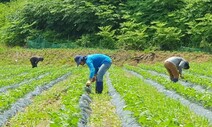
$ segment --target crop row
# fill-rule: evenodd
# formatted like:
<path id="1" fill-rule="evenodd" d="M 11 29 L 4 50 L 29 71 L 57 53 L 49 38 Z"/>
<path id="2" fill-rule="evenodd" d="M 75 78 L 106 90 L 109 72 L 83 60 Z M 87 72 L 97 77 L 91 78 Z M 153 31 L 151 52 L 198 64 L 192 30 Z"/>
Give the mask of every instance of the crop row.
<path id="1" fill-rule="evenodd" d="M 201 85 L 206 89 L 212 89 L 212 78 L 208 78 L 199 76 L 193 73 L 186 73 L 187 70 L 183 70 L 184 81 L 185 80 L 195 84 Z M 155 64 L 157 65 L 147 65 L 143 64 L 138 66 L 140 67 L 140 68 L 149 70 L 153 70 L 157 72 L 165 74 L 167 72 L 165 68 L 163 66 L 159 65 Z M 208 73 L 211 73 L 212 71 L 208 70 Z"/>
<path id="2" fill-rule="evenodd" d="M 202 75 L 205 76 L 212 77 L 212 66 L 211 62 L 205 63 L 192 63 L 191 61 L 190 65 L 190 69 L 188 70 L 187 71 L 192 74 Z M 145 69 L 161 70 L 159 71 L 164 73 L 165 71 L 166 73 L 166 70 L 163 64 L 159 63 L 154 63 L 156 64 L 139 64 L 140 67 L 143 67 L 141 66 L 145 67 Z"/>
<path id="3" fill-rule="evenodd" d="M 5 78 L 0 80 L 0 87 L 2 87 L 12 85 L 18 84 L 24 81 L 30 80 L 31 79 L 36 78 L 43 74 L 50 72 L 54 69 L 50 68 L 47 68 L 49 69 L 35 70 L 34 70 L 30 72 L 26 72 L 19 74 L 17 74 L 17 76 L 10 78 Z"/>
<path id="4" fill-rule="evenodd" d="M 71 68 L 67 67 L 63 68 L 54 67 L 54 69 L 45 71 L 51 73 L 50 74 L 41 79 L 35 80 L 27 84 L 22 85 L 16 89 L 12 89 L 0 95 L 0 108 L 2 112 L 8 109 L 17 99 L 22 97 L 39 86 L 47 84 L 66 73 L 71 71 L 71 75 L 65 80 L 56 84 L 52 88 L 38 96 L 33 98 L 33 103 L 27 107 L 24 111 L 19 113 L 10 120 L 5 126 L 14 126 L 18 127 L 25 126 L 72 126 L 76 127 L 81 116 L 79 106 L 79 99 L 83 92 L 83 88 L 88 77 L 88 71 L 84 67 L 80 68 Z M 117 91 L 125 101 L 126 105 L 124 109 L 132 112 L 138 123 L 142 126 L 156 126 L 160 127 L 169 126 L 194 126 L 198 127 L 200 126 L 205 127 L 209 126 L 208 120 L 195 114 L 187 107 L 183 106 L 180 102 L 167 97 L 156 89 L 150 84 L 118 67 L 112 66 L 109 70 L 110 74 L 109 75 L 113 85 Z M 158 82 L 166 87 L 167 89 L 180 90 L 187 89 L 180 86 L 158 76 L 153 76 L 147 72 L 135 67 L 126 65 L 125 67 L 129 69 L 137 72 L 147 79 L 148 78 Z M 102 110 L 107 110 L 107 106 L 101 105 L 95 102 L 94 110 L 100 114 L 95 114 L 91 121 L 90 125 L 94 125 L 100 121 L 100 117 L 104 116 L 104 121 L 111 117 L 106 115 L 96 116 L 95 115 L 101 115 Z M 93 90 L 92 96 L 99 99 L 98 100 L 107 100 L 102 98 L 108 98 L 108 95 L 103 94 L 103 95 L 94 94 Z M 199 103 L 207 103 L 206 108 L 209 103 L 205 100 Z M 105 89 L 108 88 L 104 86 L 104 91 L 106 93 Z M 196 101 L 193 97 L 189 95 L 192 99 Z M 111 123 L 115 119 L 110 119 Z M 184 95 L 186 92 L 180 94 Z"/>
<path id="5" fill-rule="evenodd" d="M 190 67 L 189 72 L 193 73 L 194 74 L 204 75 L 205 76 L 212 77 L 212 63 L 210 62 L 206 62 L 208 63 L 192 63 L 190 64 L 191 68 Z"/>
<path id="6" fill-rule="evenodd" d="M 26 94 L 34 89 L 35 89 L 35 87 L 41 86 L 46 84 L 51 81 L 63 75 L 64 73 L 65 72 L 67 73 L 69 71 L 64 69 L 66 68 L 62 68 L 66 71 L 56 71 L 58 70 L 56 69 L 53 71 L 52 71 L 50 75 L 45 76 L 45 78 L 38 79 L 32 82 L 28 82 L 15 89 L 10 89 L 5 92 L 0 94 L 0 112 L 2 112 L 10 107 L 12 103 L 14 103 L 18 99 L 22 97 Z M 24 80 L 24 78 L 21 79 Z"/>
<path id="7" fill-rule="evenodd" d="M 142 126 L 156 126 L 160 127 L 169 126 L 208 126 L 208 124 L 207 120 L 197 115 L 184 106 L 179 102 L 170 98 L 168 98 L 163 94 L 159 93 L 156 89 L 149 84 L 145 82 L 141 79 L 129 73 L 128 73 L 120 68 L 114 67 L 116 68 L 111 69 L 110 72 L 110 76 L 112 83 L 116 89 L 121 95 L 124 99 L 126 103 L 126 106 L 124 110 L 128 110 L 133 112 L 135 117 Z M 186 120 L 185 118 L 186 115 Z"/>
<path id="8" fill-rule="evenodd" d="M 13 66 L 9 65 L 11 66 L 1 66 L 0 73 L 0 79 L 9 78 L 10 77 L 17 76 L 19 74 L 30 72 L 35 70 L 30 69 L 32 68 L 30 67 L 24 66 L 23 68 L 23 66 L 19 68 L 20 67 Z"/>
<path id="9" fill-rule="evenodd" d="M 44 92 L 40 95 L 33 98 L 33 103 L 26 108 L 24 112 L 20 112 L 9 121 L 7 123 L 5 126 L 13 126 L 20 127 L 24 125 L 25 126 L 72 126 L 76 127 L 81 116 L 80 111 L 78 106 L 79 104 L 79 98 L 83 91 L 84 82 L 85 82 L 87 78 L 85 75 L 86 75 L 86 71 L 83 71 L 79 69 L 69 68 L 65 68 L 67 69 L 61 69 L 59 70 L 61 74 L 67 73 L 67 71 L 71 71 L 71 75 L 67 77 L 64 81 L 60 82 L 55 85 L 50 89 L 49 90 Z M 58 68 L 55 68 L 54 73 L 57 69 L 58 72 Z"/>
<path id="10" fill-rule="evenodd" d="M 164 78 L 160 76 L 152 75 L 148 72 L 137 67 L 128 66 L 126 65 L 125 67 L 136 72 L 140 74 L 146 78 L 149 78 L 161 84 L 168 89 L 176 91 L 176 92 L 192 101 L 196 101 L 194 102 L 199 103 L 205 107 L 209 109 L 212 109 L 212 103 L 211 99 L 212 97 L 212 93 L 205 92 L 203 93 L 195 90 L 195 89 L 183 86 L 179 83 L 175 83 L 171 82 L 165 78 Z"/>

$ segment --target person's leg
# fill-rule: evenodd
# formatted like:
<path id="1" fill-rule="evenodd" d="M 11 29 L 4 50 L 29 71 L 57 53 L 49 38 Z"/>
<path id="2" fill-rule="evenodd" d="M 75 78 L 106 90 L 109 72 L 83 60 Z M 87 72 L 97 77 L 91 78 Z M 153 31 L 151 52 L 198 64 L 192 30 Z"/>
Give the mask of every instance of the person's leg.
<path id="1" fill-rule="evenodd" d="M 175 65 L 170 62 L 165 62 L 165 65 L 164 65 L 167 70 L 168 71 L 170 75 L 170 79 L 174 82 L 177 82 L 179 78 L 179 73 Z"/>
<path id="2" fill-rule="evenodd" d="M 173 80 L 174 77 L 170 69 L 169 63 L 167 61 L 166 63 L 165 61 L 164 66 L 166 69 L 169 75 L 171 81 L 172 80 Z"/>
<path id="3" fill-rule="evenodd" d="M 179 73 L 176 66 L 173 64 L 171 64 L 170 70 L 173 75 L 173 79 L 172 80 L 173 82 L 177 82 L 179 78 Z"/>
<path id="4" fill-rule="evenodd" d="M 37 67 L 37 64 L 33 61 L 35 60 L 30 60 L 32 67 L 32 68 Z"/>
<path id="5" fill-rule="evenodd" d="M 179 73 L 176 67 L 177 66 L 173 66 L 171 70 L 172 73 L 174 77 L 172 81 L 175 82 L 177 82 L 179 78 Z"/>
<path id="6" fill-rule="evenodd" d="M 99 69 L 97 73 L 96 86 L 96 93 L 102 93 L 103 89 L 103 77 L 107 70 L 110 68 L 111 64 L 102 64 L 102 65 Z"/>

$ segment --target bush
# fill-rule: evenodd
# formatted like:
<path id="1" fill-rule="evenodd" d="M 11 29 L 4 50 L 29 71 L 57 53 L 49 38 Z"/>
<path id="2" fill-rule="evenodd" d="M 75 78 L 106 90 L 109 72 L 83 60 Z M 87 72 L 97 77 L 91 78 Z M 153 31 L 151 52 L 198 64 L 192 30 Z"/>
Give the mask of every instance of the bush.
<path id="1" fill-rule="evenodd" d="M 118 42 L 118 48 L 120 48 L 130 50 L 143 50 L 151 46 L 151 44 L 147 42 L 148 34 L 147 35 L 146 30 L 148 27 L 139 23 L 131 22 L 133 21 L 129 21 L 124 23 L 123 23 L 121 27 L 120 32 L 121 34 L 117 36 Z"/>
<path id="2" fill-rule="evenodd" d="M 99 46 L 103 48 L 114 49 L 116 48 L 116 44 L 114 43 L 116 43 L 114 38 L 115 30 L 111 30 L 112 26 L 107 26 L 103 27 L 99 27 L 99 28 L 101 31 L 96 34 L 100 36 Z"/>
<path id="3" fill-rule="evenodd" d="M 151 26 L 151 28 L 156 30 L 155 34 L 153 36 L 152 40 L 155 45 L 160 47 L 162 51 L 163 50 L 176 50 L 180 48 L 182 44 L 180 40 L 183 35 L 184 34 L 182 34 L 180 29 L 175 27 L 168 27 L 167 28 L 166 23 L 158 22 L 152 22 L 153 26 Z"/>

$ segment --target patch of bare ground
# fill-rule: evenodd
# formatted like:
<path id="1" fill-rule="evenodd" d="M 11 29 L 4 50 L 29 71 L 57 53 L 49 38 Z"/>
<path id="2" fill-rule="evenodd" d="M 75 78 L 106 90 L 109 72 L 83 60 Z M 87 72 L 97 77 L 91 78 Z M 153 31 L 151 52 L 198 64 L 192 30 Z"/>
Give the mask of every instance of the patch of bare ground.
<path id="1" fill-rule="evenodd" d="M 135 51 L 131 52 L 127 51 L 121 51 L 123 52 L 118 52 L 112 55 L 113 60 L 115 64 L 120 65 L 126 64 L 136 65 L 140 63 L 145 63 L 152 64 L 160 62 L 164 62 L 167 58 L 174 56 L 179 56 L 184 58 L 190 62 L 205 62 L 212 61 L 212 56 L 211 54 L 199 53 L 181 52 L 159 51 L 146 53 L 142 52 Z"/>
<path id="2" fill-rule="evenodd" d="M 136 65 L 139 63 L 146 63 L 153 64 L 157 62 L 162 62 L 169 57 L 174 56 L 179 56 L 183 57 L 189 61 L 190 62 L 205 62 L 212 61 L 212 56 L 211 54 L 195 52 L 181 52 L 173 51 L 175 52 L 167 51 L 154 51 L 150 52 L 136 51 L 116 50 L 94 49 L 42 49 L 38 50 L 32 49 L 25 49 L 17 50 L 11 49 L 1 53 L 0 56 L 2 59 L 3 63 L 0 60 L 0 64 L 15 64 L 17 65 L 21 64 L 25 64 L 30 65 L 30 64 L 29 60 L 31 56 L 42 56 L 44 57 L 44 61 L 39 63 L 43 66 L 50 65 L 62 65 L 67 64 L 73 66 L 71 65 L 76 65 L 73 59 L 74 59 L 75 55 L 87 55 L 96 53 L 100 53 L 109 55 L 112 59 L 113 60 L 113 64 L 120 65 L 120 66 L 127 63 L 127 64 Z"/>

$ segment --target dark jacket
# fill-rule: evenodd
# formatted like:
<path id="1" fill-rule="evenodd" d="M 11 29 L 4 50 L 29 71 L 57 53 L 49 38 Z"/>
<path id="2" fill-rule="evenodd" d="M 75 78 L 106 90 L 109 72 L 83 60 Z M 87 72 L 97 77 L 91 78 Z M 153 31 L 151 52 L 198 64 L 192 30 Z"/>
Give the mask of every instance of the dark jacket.
<path id="1" fill-rule="evenodd" d="M 43 58 L 42 57 L 38 57 L 34 56 L 30 58 L 30 61 L 32 65 L 32 68 L 37 67 L 37 65 L 39 61 L 43 61 Z"/>

